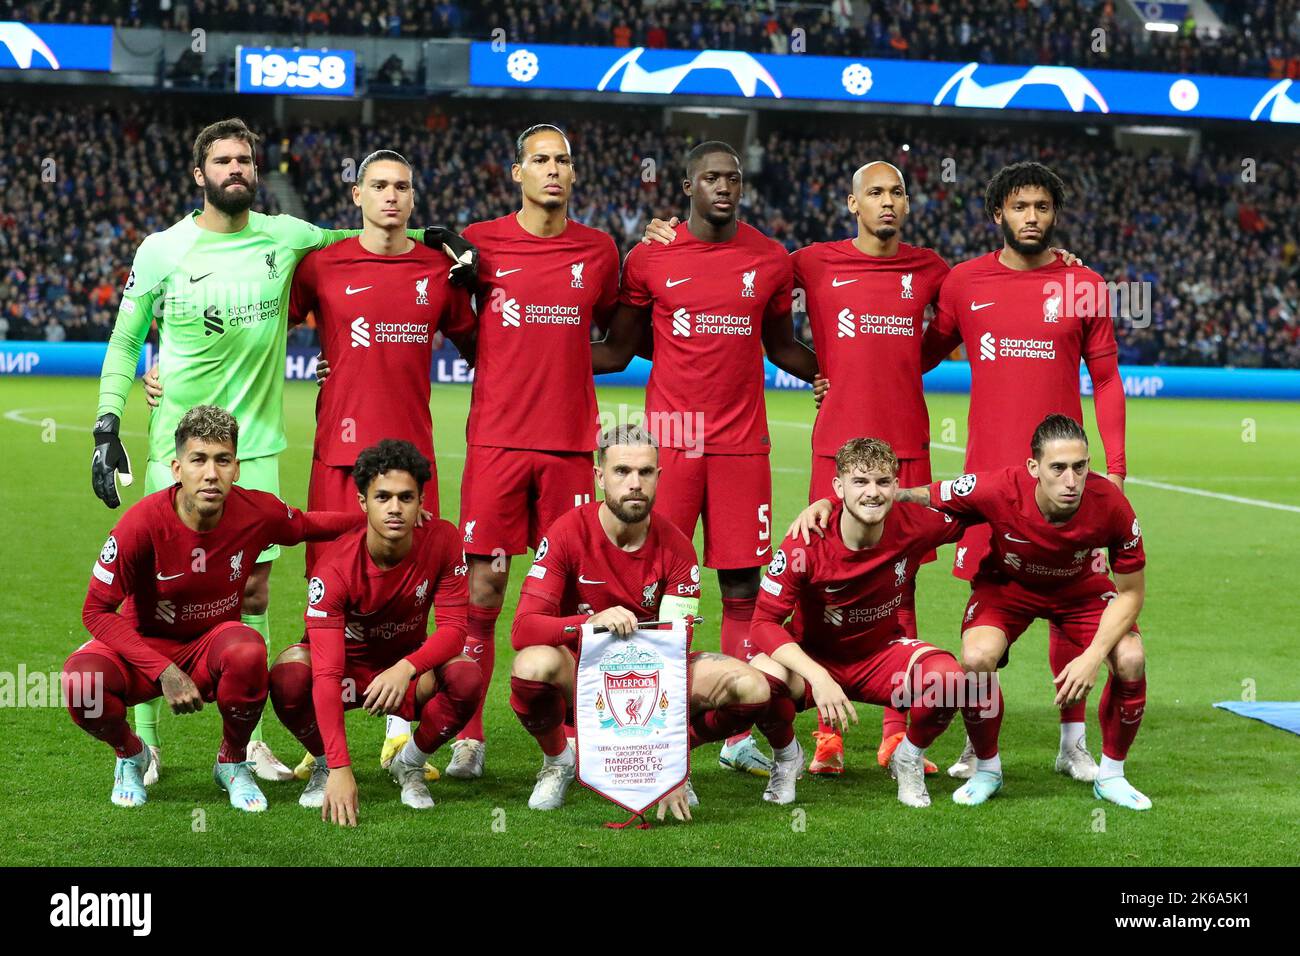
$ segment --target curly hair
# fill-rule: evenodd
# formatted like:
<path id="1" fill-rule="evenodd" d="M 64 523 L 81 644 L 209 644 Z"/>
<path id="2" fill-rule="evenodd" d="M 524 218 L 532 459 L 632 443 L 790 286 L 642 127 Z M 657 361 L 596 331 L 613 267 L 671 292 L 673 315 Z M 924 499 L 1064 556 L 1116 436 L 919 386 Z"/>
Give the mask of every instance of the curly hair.
<path id="1" fill-rule="evenodd" d="M 985 211 L 990 220 L 994 219 L 994 213 L 1001 209 L 1007 198 L 1017 190 L 1028 187 L 1040 187 L 1046 189 L 1052 197 L 1053 205 L 1058 212 L 1064 207 L 1067 193 L 1064 182 L 1052 169 L 1037 161 L 1026 161 L 1005 166 L 994 175 L 986 188 L 985 201 Z"/>
<path id="2" fill-rule="evenodd" d="M 229 444 L 237 452 L 238 424 L 233 415 L 226 410 L 214 405 L 199 405 L 190 409 L 182 416 L 174 433 L 176 453 L 179 458 L 189 439 L 197 439 L 204 442 Z"/>
<path id="3" fill-rule="evenodd" d="M 394 439 L 384 439 L 360 452 L 353 469 L 353 478 L 359 493 L 366 496 L 369 487 L 376 477 L 390 471 L 404 471 L 412 475 L 421 491 L 431 477 L 431 467 L 429 462 L 411 442 Z"/>
<path id="4" fill-rule="evenodd" d="M 863 437 L 848 440 L 836 453 L 835 458 L 837 476 L 849 475 L 855 468 L 869 473 L 875 471 L 887 471 L 897 476 L 899 466 L 897 457 L 889 444 L 883 440 Z"/>

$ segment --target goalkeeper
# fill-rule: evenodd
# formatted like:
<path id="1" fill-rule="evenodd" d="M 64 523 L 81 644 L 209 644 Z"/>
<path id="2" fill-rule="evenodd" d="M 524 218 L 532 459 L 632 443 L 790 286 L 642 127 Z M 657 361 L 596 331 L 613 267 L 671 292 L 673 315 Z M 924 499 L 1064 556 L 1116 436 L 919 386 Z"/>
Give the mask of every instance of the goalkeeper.
<path id="1" fill-rule="evenodd" d="M 208 126 L 195 138 L 192 177 L 204 191 L 204 207 L 164 231 L 148 236 L 137 249 L 102 369 L 91 472 L 93 491 L 110 508 L 120 507 L 117 482 L 132 484 L 131 464 L 119 436 L 120 420 L 147 332 L 156 318 L 159 330 L 159 376 L 167 385 L 159 407 L 150 414 L 145 494 L 170 486 L 174 432 L 182 415 L 194 405 L 215 404 L 232 413 L 240 425 L 240 486 L 279 495 L 278 455 L 286 446 L 283 405 L 289 291 L 295 267 L 311 251 L 358 234 L 360 230 L 326 230 L 289 215 L 269 216 L 250 211 L 259 188 L 255 159 L 258 137 L 240 119 L 227 119 Z M 269 641 L 268 613 L 270 564 L 280 553 L 276 545 L 257 555 L 236 555 L 256 562 L 244 593 L 241 620 Z M 437 227 L 408 233 L 444 250 L 452 260 L 450 279 L 457 284 L 472 284 L 477 268 L 477 251 L 452 231 Z M 151 750 L 154 760 L 147 784 L 153 782 L 160 764 L 159 699 L 135 707 L 136 732 Z M 259 722 L 247 752 L 259 778 L 285 781 L 293 776 L 264 743 Z M 196 552 L 186 573 L 239 576 L 238 567 L 208 567 L 204 555 Z"/>

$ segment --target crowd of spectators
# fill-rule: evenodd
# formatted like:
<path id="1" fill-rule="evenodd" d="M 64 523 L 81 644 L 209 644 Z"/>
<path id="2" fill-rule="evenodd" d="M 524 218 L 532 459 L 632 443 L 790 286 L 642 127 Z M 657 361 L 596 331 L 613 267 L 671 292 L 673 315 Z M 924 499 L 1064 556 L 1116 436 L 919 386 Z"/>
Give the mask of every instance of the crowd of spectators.
<path id="1" fill-rule="evenodd" d="M 168 228 L 188 210 L 201 206 L 201 195 L 189 176 L 190 148 L 199 126 L 149 104 L 126 108 L 23 105 L 6 98 L 0 128 L 0 275 L 0 338 L 50 341 L 107 340 L 136 247 L 150 233 Z M 276 211 L 273 198 L 263 194 L 261 210 Z"/>
<path id="2" fill-rule="evenodd" d="M 1138 283 L 1128 302 L 1137 317 L 1116 322 L 1122 361 L 1130 363 L 1300 368 L 1300 233 L 1292 205 L 1300 190 L 1300 148 L 1260 148 L 1246 175 L 1240 144 L 1206 137 L 1195 159 L 1117 151 L 1107 138 L 1076 132 L 1036 132 L 1032 143 L 975 125 L 877 123 L 831 136 L 768 129 L 744 154 L 749 182 L 741 216 L 789 248 L 850 236 L 856 228 L 843 204 L 851 172 L 866 158 L 887 158 L 905 171 L 912 205 L 905 241 L 934 248 L 951 264 L 996 248 L 1002 243 L 983 208 L 983 185 L 1001 165 L 1034 156 L 1060 172 L 1071 192 L 1056 242 L 1074 251 L 1109 281 Z M 10 163 L 0 169 L 0 267 L 7 277 L 0 295 L 0 332 L 12 339 L 105 339 L 134 249 L 147 233 L 167 227 L 202 200 L 183 173 L 194 130 L 187 119 L 133 108 L 123 113 L 107 109 L 7 110 L 0 130 Z M 412 222 L 466 224 L 516 210 L 519 196 L 509 176 L 515 132 L 535 121 L 535 115 L 447 113 L 435 108 L 420 119 L 387 118 L 382 136 L 354 124 L 267 130 L 264 165 L 286 169 L 311 220 L 336 229 L 360 225 L 347 177 L 368 152 L 383 145 L 400 149 L 416 168 L 417 205 Z M 690 140 L 659 129 L 653 112 L 628 111 L 613 121 L 582 116 L 567 123 L 579 173 L 571 217 L 612 234 L 624 254 L 638 241 L 649 216 L 687 215 L 679 167 Z M 42 175 L 47 158 L 56 172 L 49 182 Z"/>
<path id="3" fill-rule="evenodd" d="M 1116 16 L 1116 0 L 822 0 L 818 2 L 743 2 L 739 0 L 395 0 L 34 0 L 0 0 L 0 18 L 278 33 L 487 39 L 499 28 L 508 41 L 687 49 L 717 48 L 781 54 L 794 53 L 996 63 L 1039 63 L 1103 68 L 1300 78 L 1300 3 L 1295 0 L 1227 0 L 1213 4 L 1225 27 L 1199 26 L 1191 16 L 1173 32 L 1148 32 Z"/>

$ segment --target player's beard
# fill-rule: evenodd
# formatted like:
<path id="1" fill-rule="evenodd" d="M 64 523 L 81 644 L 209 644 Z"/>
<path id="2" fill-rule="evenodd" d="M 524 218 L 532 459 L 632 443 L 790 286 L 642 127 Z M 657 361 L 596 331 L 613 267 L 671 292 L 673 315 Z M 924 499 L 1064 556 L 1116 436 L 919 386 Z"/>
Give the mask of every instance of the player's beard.
<path id="1" fill-rule="evenodd" d="M 606 505 L 618 520 L 626 524 L 635 524 L 642 520 L 649 515 L 653 505 L 653 500 L 644 496 L 625 496 L 615 501 L 606 498 Z M 645 510 L 640 514 L 624 506 L 628 501 L 645 501 Z"/>
<path id="2" fill-rule="evenodd" d="M 896 225 L 887 225 L 876 228 L 867 227 L 867 231 L 875 238 L 880 241 L 886 242 L 896 236 L 899 231 Z"/>
<path id="3" fill-rule="evenodd" d="M 207 202 L 227 216 L 237 216 L 249 210 L 255 199 L 258 186 L 257 179 L 245 183 L 246 188 L 242 193 L 228 194 L 225 190 L 225 184 L 218 186 L 210 180 L 205 181 L 204 191 Z"/>
<path id="4" fill-rule="evenodd" d="M 1003 218 L 1001 225 L 1001 230 L 1006 244 L 1014 251 L 1021 255 L 1028 256 L 1034 256 L 1040 254 L 1050 247 L 1055 224 L 1044 227 L 1038 240 L 1028 241 L 1021 240 L 1016 236 L 1007 220 Z"/>

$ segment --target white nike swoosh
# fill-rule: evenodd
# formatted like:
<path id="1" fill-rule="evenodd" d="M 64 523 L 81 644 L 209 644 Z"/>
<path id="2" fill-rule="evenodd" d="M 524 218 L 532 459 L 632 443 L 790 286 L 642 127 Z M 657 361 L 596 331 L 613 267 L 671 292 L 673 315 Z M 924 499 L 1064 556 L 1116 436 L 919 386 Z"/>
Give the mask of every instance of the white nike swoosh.
<path id="1" fill-rule="evenodd" d="M 838 587 L 833 588 L 828 586 L 825 589 L 827 593 L 834 593 L 842 590 L 848 586 L 847 583 Z"/>
<path id="2" fill-rule="evenodd" d="M 583 575 L 580 574 L 579 579 L 579 583 L 586 584 L 598 585 L 607 583 L 604 581 L 598 581 L 586 579 Z"/>
<path id="3" fill-rule="evenodd" d="M 687 278 L 676 280 L 666 279 L 665 283 L 667 288 L 671 288 L 686 282 L 691 281 L 692 276 Z"/>
<path id="4" fill-rule="evenodd" d="M 756 556 L 761 556 L 770 550 L 770 545 L 756 550 Z"/>
<path id="5" fill-rule="evenodd" d="M 836 277 L 832 282 L 832 287 L 838 288 L 838 287 L 856 282 L 858 279 L 853 279 L 841 281 Z"/>
<path id="6" fill-rule="evenodd" d="M 986 308 L 996 303 L 992 302 L 977 304 L 972 302 L 970 308 L 972 312 L 978 311 L 982 309 Z"/>
<path id="7" fill-rule="evenodd" d="M 345 294 L 350 295 L 371 289 L 374 286 L 361 287 L 354 289 L 349 285 L 345 289 Z"/>
<path id="8" fill-rule="evenodd" d="M 185 572 L 183 572 L 173 575 L 165 576 L 160 573 L 157 574 L 156 577 L 158 581 L 165 581 L 174 579 L 183 576 Z"/>
<path id="9" fill-rule="evenodd" d="M 506 270 L 496 269 L 495 277 L 503 277 L 517 272 L 522 271 L 522 267 Z"/>
<path id="10" fill-rule="evenodd" d="M 1019 539 L 1014 537 L 1008 533 L 1004 533 L 1004 538 L 1009 541 L 1017 543 L 1021 543 L 1030 544 L 1031 542 L 1027 540 L 1023 539 Z"/>

